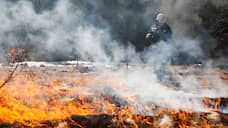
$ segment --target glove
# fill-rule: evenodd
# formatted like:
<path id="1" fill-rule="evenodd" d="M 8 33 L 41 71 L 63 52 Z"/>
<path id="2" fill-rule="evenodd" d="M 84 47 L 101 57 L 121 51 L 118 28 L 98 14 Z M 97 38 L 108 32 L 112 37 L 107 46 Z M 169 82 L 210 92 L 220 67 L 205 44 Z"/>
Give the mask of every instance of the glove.
<path id="1" fill-rule="evenodd" d="M 150 38 L 148 37 L 152 36 L 151 33 L 147 33 L 146 36 L 146 38 Z"/>

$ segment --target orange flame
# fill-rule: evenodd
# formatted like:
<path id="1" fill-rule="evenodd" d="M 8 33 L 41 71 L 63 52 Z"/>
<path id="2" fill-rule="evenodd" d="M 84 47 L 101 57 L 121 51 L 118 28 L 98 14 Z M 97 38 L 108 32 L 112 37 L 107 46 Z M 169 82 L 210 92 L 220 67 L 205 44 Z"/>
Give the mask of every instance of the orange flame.
<path id="1" fill-rule="evenodd" d="M 11 123 L 20 122 L 24 126 L 36 127 L 37 126 L 45 126 L 41 123 L 47 120 L 61 122 L 69 119 L 73 125 L 79 127 L 84 127 L 84 124 L 81 124 L 71 119 L 72 115 L 81 115 L 81 116 L 105 114 L 112 116 L 112 121 L 116 123 L 113 127 L 124 127 L 127 125 L 134 128 L 141 127 L 173 127 L 188 128 L 197 126 L 206 127 L 212 127 L 218 125 L 215 123 L 208 124 L 207 119 L 201 117 L 206 117 L 207 113 L 202 114 L 189 112 L 180 111 L 175 109 L 169 109 L 158 107 L 152 104 L 148 106 L 144 106 L 139 104 L 135 104 L 136 96 L 130 94 L 124 86 L 123 87 L 122 81 L 117 81 L 113 80 L 107 81 L 103 77 L 97 76 L 90 77 L 88 76 L 78 79 L 73 77 L 62 79 L 49 77 L 49 81 L 42 76 L 23 74 L 17 74 L 17 76 L 6 86 L 0 90 L 0 123 Z M 127 105 L 116 105 L 112 100 L 113 96 L 106 95 L 105 91 L 96 90 L 98 84 L 100 88 L 112 87 L 114 92 L 123 92 L 129 96 L 125 98 Z M 154 116 L 147 116 L 147 112 L 142 111 L 138 112 L 140 110 L 147 110 L 153 112 Z M 209 108 L 210 106 L 211 100 L 204 98 L 204 102 Z M 217 110 L 221 102 L 221 98 L 214 103 Z M 4 83 L 4 76 L 1 76 L 0 83 Z M 167 117 L 169 123 L 165 122 Z M 136 108 L 141 108 L 143 109 L 136 110 Z"/>

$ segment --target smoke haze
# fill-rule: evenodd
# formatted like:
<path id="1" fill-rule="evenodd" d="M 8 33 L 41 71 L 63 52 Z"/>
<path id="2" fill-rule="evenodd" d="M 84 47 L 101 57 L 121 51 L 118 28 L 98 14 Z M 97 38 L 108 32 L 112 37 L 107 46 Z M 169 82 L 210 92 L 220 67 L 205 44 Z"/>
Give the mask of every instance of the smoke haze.
<path id="1" fill-rule="evenodd" d="M 50 6 L 39 9 L 39 2 L 34 0 L 33 1 L 23 0 L 14 1 L 2 0 L 0 4 L 1 11 L 0 16 L 0 36 L 1 54 L 12 48 L 22 47 L 27 50 L 30 60 L 61 60 L 70 56 L 78 56 L 83 60 L 89 60 L 97 63 L 114 64 L 118 64 L 126 61 L 131 64 L 165 65 L 169 65 L 174 62 L 180 62 L 185 64 L 192 63 L 194 57 L 198 60 L 206 57 L 201 47 L 201 41 L 199 37 L 193 38 L 189 36 L 189 31 L 194 29 L 190 23 L 199 19 L 199 17 L 188 17 L 192 10 L 193 5 L 189 7 L 190 1 L 176 0 L 165 1 L 155 0 L 145 0 L 132 2 L 129 0 L 118 0 L 110 2 L 97 0 L 89 1 L 58 0 L 50 3 Z M 199 89 L 197 85 L 203 85 L 193 77 L 185 78 L 180 77 L 181 90 L 177 91 L 171 90 L 160 84 L 158 79 L 153 71 L 142 70 L 129 73 L 127 79 L 122 79 L 126 87 L 134 94 L 141 98 L 139 102 L 147 103 L 151 102 L 161 106 L 170 107 L 176 106 L 176 103 L 181 103 L 180 108 L 186 108 L 190 105 L 184 102 L 191 98 L 194 105 L 193 110 L 200 111 L 204 109 L 201 101 L 203 97 L 227 97 L 227 88 L 224 89 L 224 83 L 218 78 L 213 77 L 216 81 L 221 83 L 219 88 L 205 89 Z M 172 43 L 161 42 L 154 46 L 145 47 L 147 44 L 144 38 L 146 32 L 154 18 L 155 14 L 160 11 L 166 13 L 169 18 L 169 23 L 173 29 L 174 34 Z M 178 57 L 181 52 L 187 54 L 188 58 L 182 58 Z M 124 78 L 122 73 L 117 72 L 117 77 Z M 196 5 L 204 4 L 204 0 L 200 3 Z M 142 52 L 137 52 L 139 48 Z M 2 56 L 0 59 L 5 60 Z"/>

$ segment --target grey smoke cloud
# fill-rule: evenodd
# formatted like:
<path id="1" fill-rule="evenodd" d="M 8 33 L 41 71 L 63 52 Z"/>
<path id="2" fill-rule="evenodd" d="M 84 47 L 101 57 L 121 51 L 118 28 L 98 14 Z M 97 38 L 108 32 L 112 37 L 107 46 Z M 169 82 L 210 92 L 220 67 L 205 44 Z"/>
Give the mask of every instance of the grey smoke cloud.
<path id="1" fill-rule="evenodd" d="M 55 5 L 52 9 L 36 12 L 33 4 L 38 4 L 38 1 L 34 2 L 23 0 L 16 2 L 11 2 L 4 0 L 1 5 L 2 11 L 0 20 L 2 24 L 1 29 L 1 44 L 7 44 L 12 47 L 23 45 L 21 47 L 36 45 L 30 51 L 31 58 L 41 60 L 43 55 L 44 60 L 49 55 L 49 59 L 63 56 L 62 58 L 69 56 L 75 52 L 81 54 L 84 59 L 91 58 L 96 59 L 102 55 L 104 55 L 101 60 L 110 61 L 110 55 L 107 57 L 107 53 L 111 54 L 112 59 L 119 61 L 123 59 L 117 59 L 128 52 L 117 47 L 111 48 L 109 44 L 117 46 L 123 44 L 127 45 L 131 42 L 137 45 L 144 44 L 146 40 L 137 40 L 135 43 L 128 39 L 140 36 L 144 38 L 146 30 L 153 20 L 155 14 L 160 11 L 167 13 L 169 17 L 169 22 L 174 31 L 174 38 L 178 47 L 184 48 L 184 51 L 192 56 L 201 56 L 200 44 L 200 40 L 188 39 L 185 38 L 187 30 L 192 26 L 187 24 L 190 23 L 185 21 L 191 19 L 188 15 L 192 9 L 188 5 L 192 2 L 188 1 L 171 1 L 145 0 L 137 2 L 132 2 L 128 0 L 108 2 L 102 1 L 77 1 L 65 0 L 67 1 L 60 0 L 54 1 Z M 89 47 L 92 46 L 97 46 L 95 49 L 101 48 L 95 51 L 101 52 L 97 56 L 91 49 L 89 53 L 86 49 L 82 50 L 83 46 Z M 82 39 L 80 34 L 84 35 L 84 36 L 88 34 L 89 39 Z M 141 21 L 141 27 L 135 24 Z M 144 26 L 148 26 L 144 30 L 139 28 Z M 79 41 L 82 41 L 87 40 L 85 45 Z M 45 4 L 45 1 L 40 0 L 41 3 Z M 123 51 L 118 52 L 118 48 Z M 136 29 L 141 31 L 137 33 Z M 96 55 L 87 55 L 91 53 Z M 183 39 L 179 39 L 179 37 L 183 37 Z M 48 55 L 44 56 L 46 52 Z M 96 45 L 97 42 L 100 46 Z M 201 5 L 204 2 L 200 2 Z M 75 51 L 71 49 L 77 49 Z M 81 47 L 79 50 L 78 46 Z"/>
<path id="2" fill-rule="evenodd" d="M 1 30 L 1 34 L 2 39 L 1 44 L 7 44 L 12 47 L 24 46 L 29 45 L 34 45 L 34 46 L 31 52 L 31 58 L 37 59 L 38 58 L 46 58 L 50 52 L 53 56 L 58 55 L 63 56 L 68 56 L 74 52 L 78 53 L 84 59 L 90 58 L 95 61 L 110 62 L 110 55 L 112 55 L 113 61 L 119 61 L 124 52 L 122 47 L 119 43 L 117 46 L 117 41 L 113 40 L 110 33 L 110 27 L 106 25 L 105 21 L 98 22 L 96 23 L 94 19 L 95 15 L 89 15 L 89 20 L 86 14 L 88 13 L 85 10 L 81 9 L 79 5 L 76 5 L 69 0 L 60 0 L 56 2 L 56 7 L 51 10 L 44 11 L 41 13 L 36 13 L 31 2 L 29 1 L 19 1 L 15 3 L 4 1 L 3 0 L 1 5 L 3 9 L 2 15 L 0 19 L 2 23 Z M 91 5 L 97 6 L 99 3 L 90 2 Z M 98 26 L 94 24 L 100 24 L 103 26 Z M 109 52 L 109 56 L 108 56 L 107 52 Z"/>

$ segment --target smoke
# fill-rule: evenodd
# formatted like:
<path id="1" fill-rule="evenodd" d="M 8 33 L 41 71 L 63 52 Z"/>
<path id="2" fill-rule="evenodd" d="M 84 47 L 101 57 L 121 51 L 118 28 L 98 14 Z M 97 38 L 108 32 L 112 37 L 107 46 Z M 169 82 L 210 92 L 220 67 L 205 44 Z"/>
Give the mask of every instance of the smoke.
<path id="1" fill-rule="evenodd" d="M 116 61 L 120 61 L 124 58 L 119 58 L 121 54 L 128 53 L 122 49 L 132 44 L 133 44 L 136 50 L 143 50 L 147 44 L 145 38 L 145 34 L 154 20 L 155 14 L 160 11 L 166 13 L 169 17 L 169 23 L 174 32 L 173 38 L 176 40 L 172 43 L 177 45 L 178 48 L 184 48 L 184 53 L 188 53 L 192 56 L 197 57 L 202 56 L 202 51 L 200 50 L 201 44 L 200 40 L 196 40 L 186 36 L 192 34 L 188 32 L 193 29 L 192 25 L 197 21 L 199 21 L 199 17 L 189 17 L 193 7 L 187 5 L 194 3 L 190 1 L 172 1 L 144 0 L 139 2 L 126 0 L 109 2 L 103 1 L 84 1 L 58 0 L 50 2 L 49 0 L 28 1 L 24 0 L 14 2 L 5 0 L 1 2 L 2 11 L 0 20 L 2 24 L 1 29 L 1 45 L 8 50 L 17 47 L 21 47 L 26 49 L 30 56 L 30 60 L 59 60 L 77 55 L 86 60 L 88 59 L 109 62 L 113 59 Z M 205 2 L 195 2 L 196 5 L 200 5 Z M 93 46 L 96 50 L 88 51 Z M 188 61 L 192 61 L 190 56 Z M 110 48 L 110 46 L 114 46 L 114 48 Z M 82 36 L 86 38 L 81 39 Z M 95 51 L 100 52 L 96 54 Z M 122 44 L 121 48 L 118 47 Z M 118 49 L 121 49 L 119 53 Z"/>
<path id="2" fill-rule="evenodd" d="M 24 0 L 13 2 L 2 0 L 0 4 L 1 11 L 0 16 L 0 44 L 3 50 L 18 47 L 22 47 L 26 49 L 31 60 L 60 60 L 72 56 L 78 56 L 83 60 L 90 60 L 97 63 L 114 64 L 118 64 L 123 62 L 127 62 L 131 65 L 136 64 L 144 64 L 153 65 L 162 68 L 173 63 L 177 63 L 188 64 L 193 62 L 192 58 L 202 59 L 204 55 L 201 48 L 201 43 L 199 38 L 195 39 L 188 35 L 190 30 L 193 29 L 190 23 L 198 19 L 198 17 L 194 18 L 188 17 L 191 12 L 190 1 L 175 0 L 175 1 L 145 0 L 138 2 L 132 2 L 129 0 L 121 0 L 109 2 L 103 1 L 82 1 L 60 0 L 56 1 L 53 7 L 49 9 L 41 11 L 37 11 L 31 1 Z M 193 111 L 203 111 L 204 107 L 201 102 L 202 98 L 206 96 L 218 97 L 219 96 L 227 96 L 226 91 L 220 79 L 213 76 L 213 79 L 216 79 L 215 83 L 220 82 L 222 87 L 207 89 L 200 89 L 199 87 L 202 83 L 195 77 L 190 77 L 184 78 L 180 76 L 178 80 L 181 86 L 181 90 L 172 90 L 160 83 L 159 79 L 153 70 L 141 70 L 128 73 L 127 77 L 121 72 L 114 72 L 117 74 L 116 79 L 124 80 L 124 86 L 133 94 L 141 98 L 136 102 L 143 104 L 151 103 L 166 107 L 176 107 L 178 102 L 180 108 L 188 108 L 193 104 Z M 150 46 L 146 48 L 142 47 L 143 52 L 136 52 L 136 47 L 145 44 L 144 40 L 139 40 L 145 37 L 145 33 L 153 20 L 154 14 L 159 11 L 165 12 L 169 17 L 169 22 L 174 31 L 173 40 L 169 43 L 163 42 Z M 185 54 L 184 58 L 180 58 L 180 53 Z M 125 95 L 124 92 L 117 95 Z M 185 102 L 190 100 L 191 98 L 191 102 Z M 139 34 L 139 39 L 136 38 Z M 164 71 L 158 71 L 159 73 Z M 135 41 L 130 40 L 135 39 Z"/>
<path id="3" fill-rule="evenodd" d="M 90 14 L 86 8 L 81 8 L 82 3 L 78 2 L 74 3 L 69 0 L 62 0 L 56 1 L 55 6 L 53 9 L 48 10 L 40 12 L 36 12 L 33 6 L 32 2 L 23 0 L 15 3 L 14 2 L 4 1 L 1 2 L 1 6 L 3 9 L 0 20 L 2 24 L 1 27 L 1 31 L 0 35 L 1 39 L 1 46 L 5 48 L 6 52 L 12 48 L 22 47 L 27 50 L 30 60 L 56 60 L 60 59 L 69 58 L 69 56 L 78 56 L 82 59 L 87 60 L 91 60 L 97 62 L 103 62 L 107 63 L 114 62 L 119 62 L 125 58 L 125 46 L 120 44 L 117 40 L 114 40 L 112 35 L 110 31 L 112 29 L 104 19 L 95 16 L 97 14 Z M 97 10 L 102 3 L 92 2 L 87 2 L 88 6 L 92 6 L 97 13 L 101 13 Z"/>
<path id="4" fill-rule="evenodd" d="M 185 110 L 185 111 L 206 112 L 210 111 L 210 109 L 206 108 L 202 101 L 203 101 L 204 97 L 209 98 L 215 98 L 226 97 L 228 96 L 226 92 L 228 88 L 226 87 L 226 83 L 217 76 L 219 75 L 212 75 L 218 73 L 214 69 L 210 71 L 202 71 L 200 77 L 205 77 L 205 80 L 212 82 L 207 85 L 211 87 L 205 87 L 205 83 L 196 76 L 192 75 L 183 76 L 176 74 L 180 83 L 178 90 L 169 87 L 158 79 L 157 75 L 155 75 L 152 68 L 140 68 L 128 71 L 127 75 L 123 72 L 115 72 L 111 78 L 105 78 L 109 81 L 115 80 L 116 81 L 122 81 L 123 85 L 126 89 L 125 91 L 119 90 L 117 95 L 121 97 L 125 97 L 129 98 L 133 96 L 137 97 L 133 104 L 148 105 L 152 104 L 156 106 L 159 106 L 167 108 L 173 108 Z M 135 110 L 142 111 L 143 107 L 139 107 Z M 118 85 L 117 88 L 113 87 L 116 90 L 118 90 Z M 188 72 L 192 72 L 191 68 Z M 174 74 L 178 72 L 173 71 Z"/>

